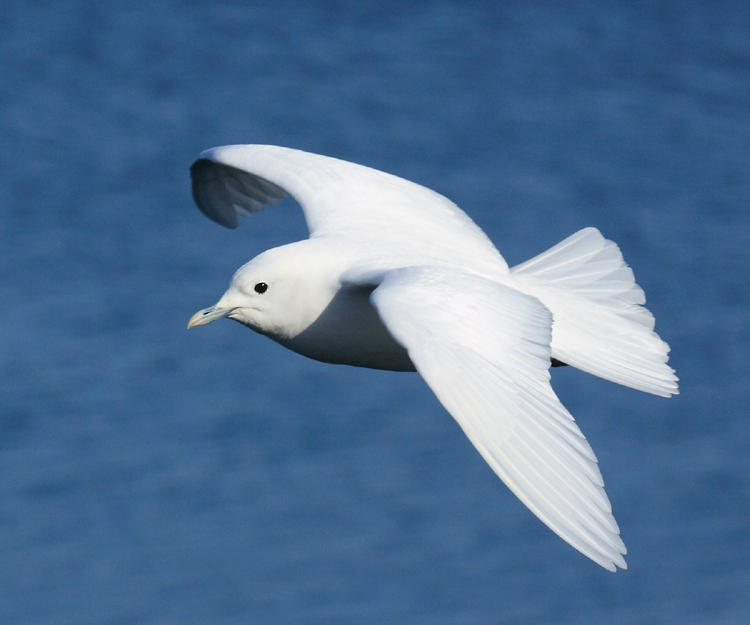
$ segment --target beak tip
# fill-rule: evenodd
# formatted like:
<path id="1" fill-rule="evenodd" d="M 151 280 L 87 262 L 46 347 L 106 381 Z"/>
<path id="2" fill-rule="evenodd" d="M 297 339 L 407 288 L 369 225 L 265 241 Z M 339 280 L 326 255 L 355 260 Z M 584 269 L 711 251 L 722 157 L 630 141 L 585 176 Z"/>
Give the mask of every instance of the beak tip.
<path id="1" fill-rule="evenodd" d="M 203 318 L 204 318 L 206 314 L 205 309 L 198 311 L 189 318 L 187 325 L 187 329 L 204 324 Z"/>
<path id="2" fill-rule="evenodd" d="M 219 308 L 214 306 L 197 311 L 189 320 L 187 324 L 187 329 L 197 326 L 204 325 L 217 319 L 226 317 L 235 309 Z"/>

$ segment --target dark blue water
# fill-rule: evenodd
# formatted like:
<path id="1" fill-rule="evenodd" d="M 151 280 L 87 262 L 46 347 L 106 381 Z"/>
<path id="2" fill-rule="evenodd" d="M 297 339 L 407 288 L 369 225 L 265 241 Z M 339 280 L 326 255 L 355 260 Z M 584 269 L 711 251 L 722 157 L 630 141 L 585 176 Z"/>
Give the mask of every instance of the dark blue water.
<path id="1" fill-rule="evenodd" d="M 750 227 L 750 14 L 741 3 L 491 3 L 468 9 L 461 3 L 380 3 L 378 9 L 356 9 L 340 3 L 189 3 L 8 2 L 0 13 L 0 248 L 2 252 L 0 334 L 0 622 L 36 624 L 298 623 L 303 624 L 679 623 L 716 625 L 750 622 L 750 420 L 748 394 Z M 236 267 L 263 249 L 304 236 L 304 223 L 293 202 L 254 217 L 234 232 L 207 221 L 191 203 L 187 168 L 201 148 L 233 142 L 275 143 L 334 155 L 388 170 L 437 189 L 463 206 L 490 235 L 512 265 L 591 224 L 619 243 L 646 293 L 681 380 L 682 395 L 666 401 L 569 370 L 554 370 L 554 386 L 596 449 L 629 553 L 630 570 L 612 575 L 587 560 L 546 529 L 502 486 L 416 375 L 375 372 L 310 362 L 229 321 L 186 332 L 187 317 L 218 299 Z"/>

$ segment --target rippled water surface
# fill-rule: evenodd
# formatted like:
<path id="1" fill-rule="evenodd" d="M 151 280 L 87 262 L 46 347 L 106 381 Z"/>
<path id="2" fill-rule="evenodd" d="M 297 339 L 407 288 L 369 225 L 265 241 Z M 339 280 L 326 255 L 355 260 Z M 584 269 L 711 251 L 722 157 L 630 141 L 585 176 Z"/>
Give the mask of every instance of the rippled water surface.
<path id="1" fill-rule="evenodd" d="M 302 624 L 679 623 L 683 625 L 749 623 L 750 416 L 748 412 L 750 193 L 750 14 L 741 3 L 526 3 L 379 3 L 377 9 L 355 9 L 344 3 L 275 3 L 9 2 L 0 14 L 1 260 L 0 361 L 0 622 L 39 624 L 297 623 Z M 629 570 L 613 576 L 581 556 L 545 528 L 499 482 L 416 375 L 359 370 L 310 362 L 231 322 L 185 331 L 188 316 L 218 299 L 235 268 L 263 249 L 305 236 L 304 221 L 293 202 L 255 216 L 233 232 L 205 220 L 191 202 L 187 168 L 202 148 L 239 141 L 288 145 L 362 162 L 426 184 L 455 199 L 487 232 L 513 265 L 589 224 L 619 243 L 646 293 L 681 380 L 682 394 L 670 400 L 652 397 L 567 369 L 554 371 L 553 384 L 596 449 L 628 550 Z"/>

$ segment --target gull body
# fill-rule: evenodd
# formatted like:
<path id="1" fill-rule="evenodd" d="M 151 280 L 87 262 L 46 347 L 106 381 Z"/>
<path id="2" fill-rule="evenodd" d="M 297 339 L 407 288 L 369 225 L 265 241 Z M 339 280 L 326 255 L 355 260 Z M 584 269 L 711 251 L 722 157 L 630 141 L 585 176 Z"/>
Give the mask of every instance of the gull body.
<path id="1" fill-rule="evenodd" d="M 231 318 L 303 355 L 323 362 L 397 371 L 415 371 L 404 347 L 395 341 L 381 321 L 369 298 L 373 288 L 368 285 L 346 284 L 345 276 L 354 259 L 362 256 L 355 250 L 340 246 L 336 255 L 327 254 L 327 241 L 309 239 L 268 250 L 241 267 L 235 274 L 229 288 L 213 308 L 205 309 L 211 314 Z M 191 326 L 206 323 L 205 311 L 198 311 L 191 321 Z M 255 284 L 265 283 L 270 287 L 262 294 L 255 291 Z"/>
<path id="2" fill-rule="evenodd" d="M 236 227 L 238 215 L 248 215 L 291 194 L 301 204 L 311 235 L 309 239 L 270 249 L 239 268 L 217 304 L 193 314 L 187 327 L 202 325 L 223 317 L 233 319 L 303 355 L 324 362 L 398 371 L 418 371 L 497 475 L 544 523 L 578 550 L 609 570 L 625 566 L 625 551 L 592 449 L 550 386 L 549 363 L 556 360 L 618 383 L 665 397 L 678 392 L 677 379 L 667 362 L 668 346 L 655 334 L 653 317 L 643 306 L 645 298 L 617 247 L 594 228 L 586 228 L 523 264 L 510 268 L 490 240 L 465 213 L 446 198 L 422 186 L 376 170 L 337 159 L 276 146 L 237 145 L 204 151 L 191 168 L 194 200 L 206 215 L 225 226 Z"/>

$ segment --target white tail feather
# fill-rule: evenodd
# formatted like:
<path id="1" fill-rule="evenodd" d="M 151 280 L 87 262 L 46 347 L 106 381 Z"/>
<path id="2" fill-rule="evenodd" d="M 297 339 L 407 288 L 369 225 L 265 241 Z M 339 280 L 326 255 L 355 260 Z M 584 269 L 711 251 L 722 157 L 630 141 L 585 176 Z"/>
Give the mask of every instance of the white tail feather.
<path id="1" fill-rule="evenodd" d="M 586 228 L 574 234 L 543 253 L 510 269 L 519 288 L 542 301 L 553 312 L 552 357 L 595 375 L 636 389 L 662 396 L 678 394 L 678 380 L 673 369 L 667 365 L 669 347 L 654 331 L 654 318 L 646 308 L 644 292 L 636 283 L 631 269 L 627 266 L 617 245 L 603 237 L 596 228 Z"/>

